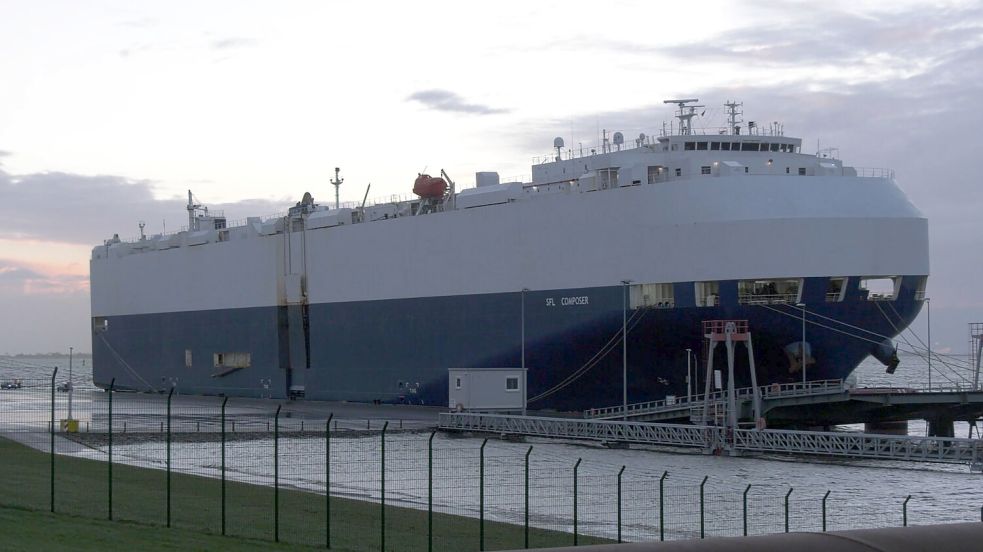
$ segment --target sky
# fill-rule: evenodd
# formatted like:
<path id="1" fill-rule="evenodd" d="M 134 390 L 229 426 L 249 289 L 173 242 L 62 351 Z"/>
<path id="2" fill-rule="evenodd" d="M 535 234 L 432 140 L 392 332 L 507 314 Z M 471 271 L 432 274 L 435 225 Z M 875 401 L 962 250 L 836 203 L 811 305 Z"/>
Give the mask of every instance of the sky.
<path id="1" fill-rule="evenodd" d="M 0 295 L 0 353 L 89 350 L 88 260 L 92 247 L 110 236 L 135 237 L 141 220 L 151 234 L 186 224 L 186 190 L 232 219 L 280 212 L 308 191 L 324 203 L 332 199 L 334 167 L 342 168 L 341 201 L 360 200 L 371 182 L 370 199 L 409 194 L 417 172 L 445 170 L 460 185 L 472 184 L 476 170 L 528 178 L 532 157 L 550 153 L 555 135 L 574 147 L 595 145 L 599 130 L 654 134 L 672 114 L 663 99 L 694 96 L 709 107 L 702 125 L 722 126 L 724 100 L 744 101 L 745 120 L 782 121 L 786 134 L 803 138 L 804 152 L 835 146 L 847 165 L 894 168 L 899 184 L 930 221 L 933 344 L 939 350 L 966 351 L 968 322 L 983 320 L 983 185 L 978 167 L 983 150 L 983 5 L 962 1 L 692 2 L 523 2 L 123 1 L 0 1 Z M 924 315 L 912 327 L 924 337 Z"/>

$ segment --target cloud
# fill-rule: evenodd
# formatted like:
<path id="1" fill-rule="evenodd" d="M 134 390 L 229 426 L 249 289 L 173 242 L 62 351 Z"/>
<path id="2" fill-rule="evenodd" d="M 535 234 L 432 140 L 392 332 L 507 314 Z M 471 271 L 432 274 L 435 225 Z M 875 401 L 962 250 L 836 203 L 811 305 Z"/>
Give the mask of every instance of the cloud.
<path id="1" fill-rule="evenodd" d="M 471 103 L 467 103 L 462 97 L 455 93 L 447 90 L 437 89 L 429 89 L 415 92 L 408 97 L 406 101 L 415 101 L 420 103 L 430 109 L 441 111 L 454 112 L 485 115 L 507 113 L 508 109 L 494 108 L 486 105 Z"/>
<path id="2" fill-rule="evenodd" d="M 38 269 L 17 261 L 0 259 L 0 292 L 12 292 L 16 294 L 30 295 L 47 294 L 62 294 L 88 291 L 88 279 L 86 275 L 53 273 L 47 274 Z"/>
<path id="3" fill-rule="evenodd" d="M 227 38 L 212 40 L 210 44 L 210 47 L 215 50 L 228 50 L 255 46 L 260 42 L 257 40 L 252 38 L 240 37 L 229 37 Z"/>
<path id="4" fill-rule="evenodd" d="M 182 198 L 155 199 L 151 181 L 108 175 L 92 176 L 58 172 L 11 175 L 0 168 L 0 239 L 34 240 L 92 245 L 97 245 L 116 234 L 123 238 L 133 238 L 139 234 L 138 221 L 146 221 L 148 234 L 161 232 L 164 219 L 172 222 L 165 228 L 169 232 L 177 231 L 186 221 L 186 200 Z M 267 216 L 284 210 L 289 206 L 288 202 L 254 199 L 231 203 L 209 203 L 204 196 L 205 203 L 214 210 L 223 210 L 230 221 L 248 216 Z"/>

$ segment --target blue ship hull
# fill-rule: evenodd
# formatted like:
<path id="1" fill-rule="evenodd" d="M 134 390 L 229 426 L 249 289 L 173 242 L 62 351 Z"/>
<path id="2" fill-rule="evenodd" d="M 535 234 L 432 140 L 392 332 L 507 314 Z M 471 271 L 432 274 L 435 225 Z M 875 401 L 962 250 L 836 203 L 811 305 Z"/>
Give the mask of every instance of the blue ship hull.
<path id="1" fill-rule="evenodd" d="M 309 305 L 304 317 L 305 338 L 299 346 L 295 334 L 299 312 L 285 306 L 108 317 L 106 329 L 93 330 L 94 381 L 106 388 L 114 378 L 116 389 L 163 390 L 173 387 L 180 393 L 286 398 L 292 388 L 302 387 L 306 398 L 447 405 L 447 368 L 521 366 L 524 335 L 530 409 L 579 410 L 622 402 L 622 316 L 628 316 L 627 362 L 629 402 L 686 394 L 686 348 L 692 349 L 699 359 L 694 390 L 703 388 L 706 357 L 701 322 L 714 319 L 747 319 L 752 336 L 759 384 L 802 380 L 785 351 L 802 338 L 801 309 L 791 304 L 747 305 L 738 302 L 736 280 L 720 282 L 720 306 L 696 307 L 693 282 L 674 284 L 674 308 L 626 309 L 623 286 Z M 868 301 L 852 277 L 842 301 L 826 302 L 827 278 L 806 278 L 801 295 L 807 311 L 806 337 L 814 362 L 806 368 L 809 380 L 844 378 L 887 337 L 894 337 L 911 323 L 922 306 L 915 289 L 919 276 L 902 277 L 899 294 L 891 301 Z M 223 371 L 213 365 L 214 353 L 245 350 L 251 354 L 250 367 Z M 738 349 L 736 385 L 750 384 L 745 353 Z M 725 355 L 716 354 L 715 368 L 726 368 Z"/>

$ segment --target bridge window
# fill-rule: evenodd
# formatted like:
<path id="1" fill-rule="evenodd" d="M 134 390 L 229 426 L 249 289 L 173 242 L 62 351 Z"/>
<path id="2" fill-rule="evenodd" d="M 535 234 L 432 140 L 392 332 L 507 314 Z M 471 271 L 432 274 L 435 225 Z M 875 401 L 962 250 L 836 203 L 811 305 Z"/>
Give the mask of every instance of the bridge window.
<path id="1" fill-rule="evenodd" d="M 763 279 L 761 280 L 742 280 L 738 282 L 738 301 L 742 304 L 785 304 L 798 302 L 800 285 L 800 279 Z"/>
<path id="2" fill-rule="evenodd" d="M 696 150 L 707 150 L 708 143 L 706 142 L 699 142 L 698 141 Z"/>
<path id="3" fill-rule="evenodd" d="M 751 143 L 745 142 L 741 144 L 741 151 L 758 151 L 759 147 L 759 143 Z"/>
<path id="4" fill-rule="evenodd" d="M 694 142 L 685 142 L 684 145 L 684 150 L 688 151 L 695 150 L 696 148 L 696 143 Z"/>
<path id="5" fill-rule="evenodd" d="M 711 142 L 710 145 L 710 150 L 714 150 L 715 151 L 720 149 L 720 142 Z"/>
<path id="6" fill-rule="evenodd" d="M 642 284 L 632 285 L 629 290 L 629 304 L 632 309 L 645 308 L 674 308 L 674 292 L 672 283 L 653 283 L 651 284 Z"/>
<path id="7" fill-rule="evenodd" d="M 700 307 L 711 307 L 719 305 L 719 282 L 715 281 L 707 281 L 705 282 L 695 282 L 695 288 L 696 304 Z"/>
<path id="8" fill-rule="evenodd" d="M 847 278 L 843 277 L 835 277 L 829 279 L 825 296 L 826 302 L 842 302 L 846 288 Z"/>
<path id="9" fill-rule="evenodd" d="M 724 142 L 720 144 L 721 148 L 721 150 L 726 151 L 730 151 L 731 149 L 731 143 L 727 142 Z"/>
<path id="10" fill-rule="evenodd" d="M 806 174 L 806 168 L 802 167 L 798 168 L 798 175 L 803 176 L 807 175 Z"/>
<path id="11" fill-rule="evenodd" d="M 775 143 L 771 143 L 773 144 L 770 144 L 770 151 L 774 152 L 778 152 L 779 150 L 779 144 Z"/>
<path id="12" fill-rule="evenodd" d="M 741 149 L 741 143 L 739 142 L 735 142 L 731 143 L 731 150 L 734 151 L 740 151 Z"/>
<path id="13" fill-rule="evenodd" d="M 896 277 L 865 277 L 860 280 L 859 286 L 862 298 L 866 300 L 875 301 L 893 301 L 897 295 L 900 278 Z"/>
<path id="14" fill-rule="evenodd" d="M 761 144 L 760 145 L 760 151 L 767 151 L 769 150 L 770 144 L 768 143 L 763 143 Z"/>

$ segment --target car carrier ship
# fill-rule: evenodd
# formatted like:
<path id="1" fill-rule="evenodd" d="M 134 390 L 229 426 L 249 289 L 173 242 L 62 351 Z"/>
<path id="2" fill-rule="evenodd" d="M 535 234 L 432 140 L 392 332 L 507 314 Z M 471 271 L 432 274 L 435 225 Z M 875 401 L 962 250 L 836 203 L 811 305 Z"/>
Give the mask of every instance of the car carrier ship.
<path id="1" fill-rule="evenodd" d="M 93 249 L 90 267 L 94 382 L 97 386 L 146 391 L 262 397 L 447 404 L 448 368 L 526 367 L 529 408 L 573 410 L 620 402 L 626 364 L 628 401 L 652 400 L 701 388 L 703 381 L 688 381 L 688 360 L 705 373 L 704 319 L 746 319 L 753 333 L 758 383 L 844 378 L 870 354 L 894 369 L 898 361 L 891 340 L 907 327 L 921 309 L 929 269 L 927 221 L 896 184 L 892 170 L 847 167 L 832 151 L 803 154 L 801 138 L 786 137 L 781 124 L 742 123 L 741 103 L 728 102 L 725 128 L 698 128 L 697 100 L 668 100 L 678 106 L 676 120 L 656 135 L 627 140 L 617 131 L 589 151 L 567 149 L 558 137 L 552 154 L 533 163 L 531 182 L 504 182 L 493 172 L 476 173 L 476 187 L 459 190 L 447 175 L 416 177 L 414 199 L 365 205 L 318 205 L 308 194 L 282 217 L 252 218 L 234 225 L 198 204 L 189 191 L 187 230 L 122 242 L 117 236 Z"/>

